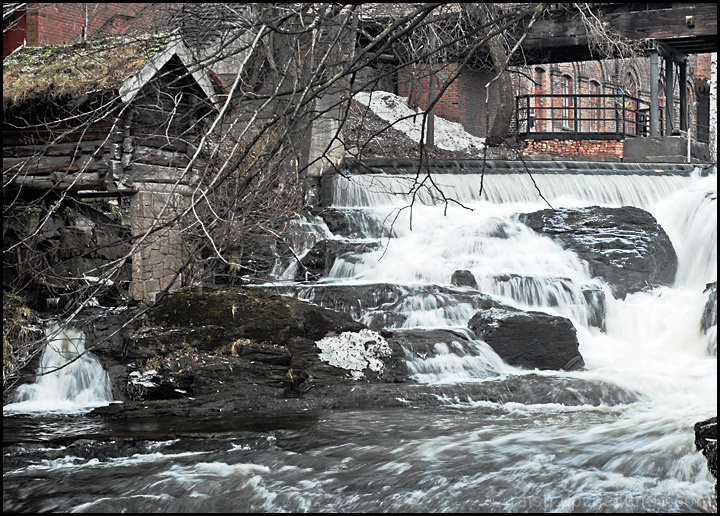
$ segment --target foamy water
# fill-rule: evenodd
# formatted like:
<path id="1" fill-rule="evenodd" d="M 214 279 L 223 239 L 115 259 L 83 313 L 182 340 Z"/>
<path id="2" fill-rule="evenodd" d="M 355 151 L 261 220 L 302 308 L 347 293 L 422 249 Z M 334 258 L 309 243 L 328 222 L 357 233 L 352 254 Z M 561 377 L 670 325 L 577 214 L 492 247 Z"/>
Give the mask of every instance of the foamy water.
<path id="1" fill-rule="evenodd" d="M 51 433 L 55 423 L 64 444 L 69 432 L 94 439 L 88 452 L 82 440 L 66 448 L 48 435 L 45 449 L 13 445 L 5 449 L 4 509 L 25 511 L 152 512 L 198 511 L 207 512 L 680 512 L 717 511 L 712 494 L 715 483 L 693 441 L 693 423 L 717 414 L 717 358 L 708 353 L 708 337 L 700 329 L 705 284 L 716 280 L 716 177 L 536 175 L 544 197 L 555 206 L 637 205 L 650 211 L 667 230 L 679 257 L 675 284 L 615 300 L 606 284 L 590 275 L 588 265 L 547 237 L 535 234 L 517 220 L 517 214 L 548 207 L 525 177 L 487 176 L 480 197 L 478 177 L 445 175 L 437 179 L 463 206 L 435 202 L 443 196 L 427 192 L 408 210 L 410 177 L 364 176 L 336 184 L 336 208 L 362 210 L 361 221 L 394 222 L 392 238 L 384 238 L 380 249 L 336 262 L 327 278 L 297 290 L 310 299 L 323 285 L 399 284 L 400 299 L 386 306 L 390 329 L 449 329 L 456 332 L 421 349 L 405 349 L 408 366 L 419 384 L 406 386 L 401 408 L 287 415 L 264 430 L 245 431 L 248 418 L 229 415 L 211 423 L 177 420 L 137 422 L 120 430 L 107 421 L 95 429 L 66 429 L 67 420 L 21 421 L 34 434 Z M 577 372 L 529 371 L 505 364 L 484 341 L 462 339 L 474 311 L 467 287 L 451 287 L 451 276 L 455 270 L 471 270 L 481 291 L 507 304 L 569 317 L 575 326 L 586 368 Z M 591 324 L 593 304 L 583 293 L 588 289 L 605 292 L 605 330 Z M 296 242 L 298 255 L 314 240 L 328 236 L 327 228 L 315 219 L 309 240 Z M 356 315 L 361 319 L 379 315 L 361 306 Z M 375 224 L 357 225 L 369 228 L 364 240 L 376 238 Z M 292 277 L 294 272 L 278 271 L 278 277 Z M 420 404 L 423 395 L 435 403 Z"/>
<path id="2" fill-rule="evenodd" d="M 95 407 L 106 405 L 113 401 L 109 378 L 98 360 L 85 349 L 85 338 L 83 332 L 71 327 L 60 328 L 56 325 L 51 325 L 45 333 L 49 341 L 43 352 L 37 372 L 38 376 L 35 382 L 21 385 L 13 395 L 14 402 L 3 407 L 3 412 L 35 412 L 39 413 L 54 412 L 74 413 L 87 411 Z"/>

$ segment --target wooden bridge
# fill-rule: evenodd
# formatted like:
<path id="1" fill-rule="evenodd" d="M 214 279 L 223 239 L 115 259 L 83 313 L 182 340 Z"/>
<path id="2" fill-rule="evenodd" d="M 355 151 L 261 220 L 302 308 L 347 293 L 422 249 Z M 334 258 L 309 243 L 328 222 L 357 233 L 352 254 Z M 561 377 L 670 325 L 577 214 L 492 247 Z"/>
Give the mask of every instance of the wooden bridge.
<path id="1" fill-rule="evenodd" d="M 598 23 L 610 34 L 614 34 L 624 42 L 639 45 L 639 49 L 648 53 L 656 51 L 672 56 L 676 61 L 688 54 L 717 52 L 717 3 L 595 3 L 590 5 L 591 12 L 597 16 Z M 528 31 L 528 21 L 518 31 L 529 33 L 522 44 L 522 51 L 513 64 L 537 64 L 595 60 L 609 56 L 599 54 L 594 43 L 594 35 L 588 33 L 587 24 L 578 10 L 565 4 L 552 4 L 550 16 L 537 20 Z"/>
<path id="2" fill-rule="evenodd" d="M 717 3 L 609 3 L 605 4 L 590 4 L 592 13 L 596 15 L 601 28 L 625 42 L 635 45 L 640 53 L 650 57 L 650 103 L 648 111 L 648 136 L 670 135 L 672 130 L 671 124 L 665 124 L 661 131 L 661 117 L 659 101 L 659 55 L 665 59 L 665 98 L 673 99 L 675 64 L 679 75 L 679 84 L 687 84 L 687 54 L 717 52 Z M 555 4 L 553 15 L 539 20 L 528 29 L 529 21 L 521 28 L 529 32 L 522 44 L 522 52 L 517 53 L 515 65 L 595 60 L 608 56 L 599 54 L 594 43 L 594 35 L 588 31 L 588 25 L 579 11 L 564 4 Z M 681 87 L 679 109 L 680 131 L 688 131 L 688 101 L 686 89 Z M 674 102 L 666 102 L 664 120 L 674 120 Z"/>

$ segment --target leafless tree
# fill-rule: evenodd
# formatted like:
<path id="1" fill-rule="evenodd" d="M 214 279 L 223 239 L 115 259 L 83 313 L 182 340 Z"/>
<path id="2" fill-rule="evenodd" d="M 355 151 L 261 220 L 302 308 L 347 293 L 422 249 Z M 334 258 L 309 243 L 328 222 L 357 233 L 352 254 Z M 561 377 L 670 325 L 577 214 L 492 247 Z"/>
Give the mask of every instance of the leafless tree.
<path id="1" fill-rule="evenodd" d="M 44 175 L 32 171 L 33 164 L 63 149 L 82 154 L 94 126 L 124 117 L 124 108 L 98 83 L 92 93 L 57 82 L 41 98 L 50 109 L 30 125 L 47 137 L 45 144 L 19 156 L 3 170 L 4 290 L 23 296 L 36 292 L 35 307 L 45 298 L 58 298 L 61 318 L 68 323 L 96 298 L 119 305 L 127 301 L 121 287 L 131 263 L 155 236 L 171 229 L 183 237 L 182 262 L 171 285 L 231 284 L 268 276 L 279 258 L 293 258 L 291 227 L 297 216 L 314 203 L 313 184 L 320 172 L 338 168 L 344 155 L 362 159 L 374 138 L 393 129 L 393 124 L 383 124 L 374 131 L 358 131 L 351 146 L 342 135 L 351 126 L 362 128 L 370 113 L 354 104 L 353 96 L 405 71 L 419 81 L 424 75 L 436 82 L 421 114 L 426 130 L 417 150 L 421 160 L 439 155 L 432 138 L 432 111 L 439 98 L 466 68 L 482 67 L 495 69 L 502 105 L 489 136 L 490 143 L 500 144 L 507 135 L 513 102 L 507 69 L 511 56 L 517 52 L 529 27 L 544 14 L 543 4 L 301 4 L 182 4 L 153 29 L 155 34 L 104 44 L 103 51 L 114 44 L 113 59 L 130 61 L 148 55 L 159 38 L 180 38 L 195 56 L 189 73 L 212 70 L 220 101 L 211 109 L 204 110 L 193 123 L 193 138 L 184 133 L 158 149 L 158 153 L 184 147 L 187 156 L 179 162 L 185 177 L 193 176 L 188 202 L 180 208 L 168 205 L 159 219 L 139 233 L 129 230 L 126 196 L 87 197 L 79 194 L 75 186 L 90 176 L 93 160 L 82 161 L 80 169 L 59 169 Z M 57 246 L 57 234 L 75 226 L 80 219 L 97 223 L 96 249 L 71 249 L 72 245 Z M 38 87 L 29 83 L 15 92 L 4 91 L 3 107 L 16 109 L 13 116 L 4 115 L 4 126 L 23 126 L 22 104 L 39 98 L 27 96 Z M 106 261 L 78 277 L 72 265 L 75 260 L 101 257 Z M 4 386 L 12 385 L 31 352 L 4 372 Z M 84 62 L 66 54 L 57 77 Z M 434 184 L 430 172 L 419 172 L 416 188 Z M 602 28 L 587 7 L 582 10 L 591 27 Z M 442 82 L 436 79 L 436 71 L 453 63 Z M 129 51 L 136 43 L 149 52 Z M 92 49 L 92 33 L 83 48 Z M 185 178 L 169 185 L 180 189 Z M 168 96 L 166 91 L 157 91 L 158 100 Z"/>

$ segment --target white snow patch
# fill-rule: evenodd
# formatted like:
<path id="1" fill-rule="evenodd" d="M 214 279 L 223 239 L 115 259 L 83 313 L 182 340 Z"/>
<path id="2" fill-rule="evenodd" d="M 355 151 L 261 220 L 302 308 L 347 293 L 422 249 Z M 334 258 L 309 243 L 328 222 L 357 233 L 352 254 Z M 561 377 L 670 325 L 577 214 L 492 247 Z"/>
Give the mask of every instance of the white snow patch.
<path id="1" fill-rule="evenodd" d="M 387 122 L 394 123 L 392 127 L 404 133 L 415 142 L 420 142 L 423 111 L 411 109 L 407 104 L 407 98 L 398 96 L 384 91 L 375 91 L 373 92 L 358 92 L 353 98 L 371 109 L 375 114 Z M 440 117 L 435 116 L 435 143 L 436 147 L 447 150 L 471 153 L 478 153 L 483 150 L 485 142 L 484 138 L 477 137 L 466 132 L 461 124 L 449 121 Z M 407 116 L 411 117 L 397 121 Z"/>
<path id="2" fill-rule="evenodd" d="M 367 329 L 363 329 L 358 332 L 344 332 L 337 336 L 327 337 L 315 342 L 320 351 L 319 358 L 334 366 L 350 370 L 353 378 L 358 379 L 364 376 L 363 370 L 368 368 L 378 373 L 382 371 L 384 365 L 380 358 L 391 356 L 391 350 L 386 340 L 377 332 Z"/>
<path id="3" fill-rule="evenodd" d="M 141 385 L 145 387 L 157 387 L 157 384 L 153 380 L 157 374 L 157 371 L 155 369 L 143 372 L 138 371 L 134 371 L 129 374 L 128 381 L 129 384 Z"/>

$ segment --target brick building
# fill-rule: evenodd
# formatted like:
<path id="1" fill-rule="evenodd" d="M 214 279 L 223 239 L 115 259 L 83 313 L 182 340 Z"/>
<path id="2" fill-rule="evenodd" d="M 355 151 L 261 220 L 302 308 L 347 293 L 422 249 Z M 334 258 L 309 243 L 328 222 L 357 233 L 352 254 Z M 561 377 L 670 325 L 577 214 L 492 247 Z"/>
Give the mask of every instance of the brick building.
<path id="1" fill-rule="evenodd" d="M 577 156 L 622 158 L 624 138 L 646 135 L 650 95 L 649 58 L 639 57 L 634 59 L 618 59 L 535 65 L 512 70 L 516 100 L 520 108 L 510 130 L 530 133 L 525 151 L 533 154 L 571 154 Z M 446 85 L 447 78 L 457 71 L 457 64 L 448 64 L 434 74 L 432 96 L 428 71 L 406 68 L 399 71 L 393 93 L 410 98 L 410 103 L 425 110 L 435 95 L 442 93 L 435 106 L 435 113 L 442 118 L 462 124 L 466 131 L 476 136 L 485 137 L 495 114 L 497 104 L 496 89 L 491 83 L 488 92 L 485 87 L 494 77 L 493 71 L 463 70 L 452 84 Z M 686 85 L 688 96 L 688 125 L 694 139 L 707 144 L 709 129 L 709 95 L 711 54 L 689 55 Z M 669 128 L 677 132 L 680 114 L 679 77 L 675 74 L 674 115 Z M 661 133 L 665 127 L 664 74 L 660 74 L 659 84 L 661 115 Z M 624 104 L 619 110 L 615 109 L 617 103 Z M 529 113 L 521 113 L 524 105 Z M 575 100 L 574 94 L 584 95 Z"/>
<path id="2" fill-rule="evenodd" d="M 145 31 L 153 26 L 160 26 L 166 18 L 169 9 L 178 4 L 128 3 L 14 3 L 3 5 L 3 59 L 15 50 L 25 45 L 35 47 L 39 46 L 76 43 L 86 39 Z"/>
<path id="3" fill-rule="evenodd" d="M 538 65 L 523 68 L 514 75 L 515 92 L 521 99 L 519 105 L 528 107 L 531 115 L 525 130 L 534 134 L 526 150 L 532 153 L 557 152 L 622 158 L 622 140 L 647 134 L 650 99 L 650 72 L 649 58 L 640 57 L 633 59 L 619 59 Z M 692 138 L 707 144 L 709 129 L 709 85 L 711 54 L 696 54 L 688 56 L 688 69 L 685 85 L 688 101 L 687 122 Z M 672 134 L 679 133 L 681 112 L 679 74 L 674 74 L 675 81 L 672 116 L 668 130 Z M 658 86 L 661 114 L 661 134 L 666 132 L 666 121 L 665 75 L 661 72 Z M 542 133 L 558 134 L 558 138 L 543 138 Z M 592 133 L 598 133 L 603 138 L 592 138 Z M 562 138 L 562 133 L 569 133 L 567 138 Z M 580 132 L 580 137 L 570 134 Z"/>

